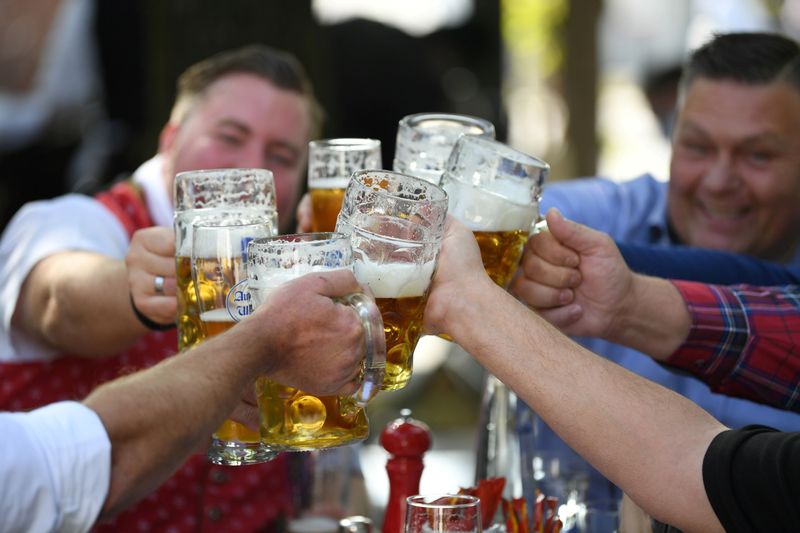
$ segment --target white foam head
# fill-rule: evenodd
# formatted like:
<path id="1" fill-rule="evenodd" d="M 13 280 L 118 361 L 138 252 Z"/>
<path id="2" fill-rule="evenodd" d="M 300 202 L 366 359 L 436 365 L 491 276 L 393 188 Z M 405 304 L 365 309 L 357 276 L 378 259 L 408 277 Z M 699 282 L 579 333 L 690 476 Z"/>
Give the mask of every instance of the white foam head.
<path id="1" fill-rule="evenodd" d="M 321 178 L 317 178 L 309 179 L 309 189 L 345 189 L 350 181 L 350 177 L 325 177 Z"/>
<path id="2" fill-rule="evenodd" d="M 259 268 L 257 267 L 249 272 L 250 277 L 248 283 L 254 306 L 258 308 L 269 296 L 269 294 L 284 284 L 307 274 L 314 272 L 327 272 L 340 269 L 321 266 L 311 266 L 302 264 L 298 264 L 290 268 Z"/>
<path id="3" fill-rule="evenodd" d="M 442 187 L 447 191 L 449 200 L 448 212 L 473 231 L 505 231 L 528 230 L 538 213 L 538 207 L 536 203 L 529 200 L 531 188 L 506 181 L 497 181 L 491 191 L 458 181 L 449 181 Z"/>
<path id="4" fill-rule="evenodd" d="M 380 264 L 357 260 L 353 264 L 356 279 L 360 282 L 368 285 L 375 298 L 392 298 L 415 297 L 423 296 L 429 285 L 432 277 L 435 265 L 434 260 L 420 265 L 413 263 L 394 263 Z"/>
<path id="5" fill-rule="evenodd" d="M 259 238 L 272 236 L 272 229 L 267 225 L 255 224 L 257 225 L 227 226 L 195 226 L 192 238 L 189 242 L 185 242 L 183 247 L 187 255 L 191 254 L 195 257 L 201 257 L 205 258 L 246 256 L 248 241 Z"/>
<path id="6" fill-rule="evenodd" d="M 215 322 L 219 323 L 226 322 L 234 322 L 234 320 L 229 313 L 227 309 L 219 308 L 203 312 L 200 315 L 200 319 L 202 322 L 209 323 Z"/>

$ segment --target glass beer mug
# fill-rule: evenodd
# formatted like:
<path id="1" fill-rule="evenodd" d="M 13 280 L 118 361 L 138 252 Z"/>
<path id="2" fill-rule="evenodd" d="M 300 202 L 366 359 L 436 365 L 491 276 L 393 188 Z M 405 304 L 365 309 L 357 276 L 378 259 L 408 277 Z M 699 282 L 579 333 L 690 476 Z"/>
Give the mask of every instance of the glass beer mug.
<path id="1" fill-rule="evenodd" d="M 392 170 L 421 178 L 432 183 L 438 184 L 452 149 L 461 134 L 481 136 L 494 139 L 495 129 L 492 123 L 484 119 L 465 115 L 438 113 L 419 113 L 406 116 L 399 121 L 397 135 L 395 153 Z"/>
<path id="2" fill-rule="evenodd" d="M 319 140 L 309 142 L 308 184 L 312 205 L 313 219 L 312 232 L 334 232 L 337 217 L 341 207 L 345 189 L 353 173 L 358 170 L 382 168 L 381 145 L 380 140 L 355 138 L 339 138 L 335 139 Z"/>
<path id="3" fill-rule="evenodd" d="M 272 172 L 264 169 L 218 169 L 183 172 L 176 175 L 174 185 L 174 221 L 176 241 L 176 267 L 178 314 L 178 350 L 183 351 L 199 341 L 199 312 L 191 275 L 192 222 L 199 216 L 226 214 L 240 214 L 252 217 L 266 217 L 272 229 L 272 235 L 277 234 L 277 212 Z"/>
<path id="4" fill-rule="evenodd" d="M 271 221 L 264 217 L 255 220 L 239 215 L 198 216 L 192 225 L 191 261 L 192 281 L 196 294 L 198 316 L 196 344 L 230 329 L 240 317 L 231 315 L 228 310 L 227 299 L 231 289 L 246 279 L 247 244 L 252 240 L 270 236 L 274 233 Z M 209 460 L 215 464 L 238 466 L 263 462 L 271 459 L 276 455 L 262 444 L 259 433 L 233 420 L 227 420 L 212 434 L 212 441 L 207 453 Z M 240 306 L 236 310 L 247 311 L 246 307 Z M 227 356 L 221 352 L 220 357 Z"/>
<path id="5" fill-rule="evenodd" d="M 447 212 L 447 195 L 440 187 L 424 180 L 395 172 L 367 170 L 354 173 L 346 191 L 342 209 L 337 220 L 337 230 L 350 235 L 354 258 L 354 273 L 359 282 L 368 285 L 382 314 L 386 338 L 387 358 L 383 386 L 384 391 L 404 388 L 412 374 L 413 352 L 422 333 L 423 313 L 427 300 L 428 289 L 436 264 Z"/>
<path id="6" fill-rule="evenodd" d="M 365 357 L 362 369 L 362 380 L 359 390 L 351 396 L 315 396 L 304 391 L 275 382 L 267 376 L 258 377 L 256 387 L 260 418 L 261 441 L 270 449 L 277 451 L 304 451 L 338 446 L 363 440 L 368 436 L 369 426 L 364 406 L 378 391 L 382 382 L 386 355 L 381 317 L 372 300 L 364 294 L 354 293 L 340 302 L 352 306 L 361 320 L 365 336 Z M 352 268 L 352 251 L 348 236 L 337 233 L 311 233 L 279 236 L 251 241 L 248 251 L 248 289 L 255 308 L 268 299 L 271 291 L 286 282 L 309 273 Z"/>
<path id="7" fill-rule="evenodd" d="M 442 177 L 441 185 L 447 192 L 449 200 L 449 213 L 473 231 L 480 248 L 484 265 L 490 277 L 501 287 L 507 287 L 517 267 L 530 231 L 539 214 L 539 202 L 544 182 L 549 172 L 549 165 L 536 158 L 515 150 L 497 141 L 471 136 L 464 136 L 457 141 Z"/>

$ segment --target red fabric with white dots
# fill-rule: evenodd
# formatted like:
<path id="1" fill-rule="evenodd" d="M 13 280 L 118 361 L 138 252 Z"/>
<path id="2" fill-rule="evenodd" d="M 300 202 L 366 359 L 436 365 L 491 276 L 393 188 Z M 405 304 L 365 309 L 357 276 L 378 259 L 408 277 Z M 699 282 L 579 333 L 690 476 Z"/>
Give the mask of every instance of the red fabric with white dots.
<path id="1" fill-rule="evenodd" d="M 284 455 L 268 463 L 243 467 L 224 467 L 210 464 L 203 453 L 196 453 L 160 487 L 138 504 L 119 515 L 112 521 L 96 526 L 95 531 L 121 532 L 148 531 L 181 532 L 214 531 L 246 532 L 276 530 L 291 510 L 288 464 Z M 97 385 L 127 373 L 151 366 L 174 353 L 178 344 L 175 329 L 163 332 L 151 332 L 126 351 L 115 356 L 93 359 L 64 356 L 50 362 L 0 363 L 0 410 L 22 411 L 56 401 L 82 399 Z M 121 221 L 129 233 L 152 224 L 140 195 L 129 182 L 122 182 L 98 197 Z"/>

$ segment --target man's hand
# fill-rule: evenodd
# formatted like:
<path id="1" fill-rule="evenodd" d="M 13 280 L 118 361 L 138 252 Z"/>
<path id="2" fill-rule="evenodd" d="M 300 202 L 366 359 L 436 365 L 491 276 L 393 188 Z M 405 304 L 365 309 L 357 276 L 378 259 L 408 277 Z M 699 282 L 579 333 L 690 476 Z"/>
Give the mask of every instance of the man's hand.
<path id="1" fill-rule="evenodd" d="M 263 362 L 263 372 L 275 381 L 317 395 L 345 395 L 353 393 L 357 389 L 365 343 L 363 328 L 354 310 L 350 306 L 333 300 L 357 292 L 365 292 L 349 270 L 309 274 L 285 284 L 270 294 L 266 300 L 246 321 L 252 323 L 245 330 L 251 334 L 251 338 L 237 340 L 237 342 L 255 342 L 268 349 L 269 355 Z"/>
<path id="2" fill-rule="evenodd" d="M 298 205 L 296 213 L 297 225 L 297 232 L 304 233 L 312 231 L 313 221 L 313 213 L 311 197 L 309 193 L 305 193 Z"/>
<path id="3" fill-rule="evenodd" d="M 426 308 L 424 313 L 425 331 L 430 334 L 451 333 L 449 323 L 458 313 L 457 309 L 463 304 L 463 296 L 467 290 L 490 291 L 496 286 L 486 274 L 481 257 L 479 248 L 472 232 L 451 216 L 447 216 L 445 234 L 439 253 L 437 269 L 433 279 Z"/>
<path id="4" fill-rule="evenodd" d="M 132 298 L 137 309 L 151 320 L 160 324 L 175 323 L 177 310 L 175 258 L 175 238 L 173 229 L 162 227 L 151 227 L 134 232 L 125 261 L 128 272 L 128 281 Z M 163 288 L 159 294 L 156 279 L 159 275 L 163 280 Z"/>
<path id="5" fill-rule="evenodd" d="M 529 240 L 524 251 L 521 269 L 509 289 L 518 298 L 538 311 L 540 315 L 568 334 L 609 338 L 622 313 L 631 307 L 634 288 L 634 275 L 628 268 L 612 240 L 607 235 L 566 219 L 554 208 L 547 213 L 548 231 L 533 235 Z"/>

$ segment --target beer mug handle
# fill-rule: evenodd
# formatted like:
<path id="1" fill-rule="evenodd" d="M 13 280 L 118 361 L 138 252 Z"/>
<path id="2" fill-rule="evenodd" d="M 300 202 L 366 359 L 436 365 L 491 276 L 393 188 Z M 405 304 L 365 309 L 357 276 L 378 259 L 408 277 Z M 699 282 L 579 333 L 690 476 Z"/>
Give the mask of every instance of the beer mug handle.
<path id="1" fill-rule="evenodd" d="M 352 396 L 356 403 L 362 407 L 378 393 L 382 385 L 386 361 L 386 348 L 384 327 L 380 312 L 372 299 L 362 293 L 354 293 L 337 300 L 354 309 L 361 322 L 365 338 L 365 356 L 362 366 L 362 377 L 360 387 Z"/>

